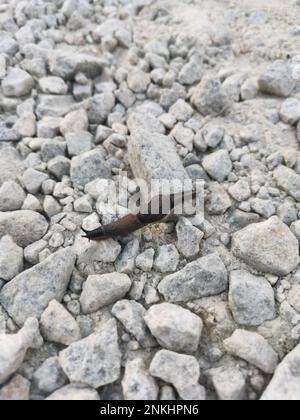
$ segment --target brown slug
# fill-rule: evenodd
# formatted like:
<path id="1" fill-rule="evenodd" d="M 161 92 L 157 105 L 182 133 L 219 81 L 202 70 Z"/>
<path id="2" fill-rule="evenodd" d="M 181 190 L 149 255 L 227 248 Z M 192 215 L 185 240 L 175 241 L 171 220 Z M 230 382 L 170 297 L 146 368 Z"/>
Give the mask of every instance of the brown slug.
<path id="1" fill-rule="evenodd" d="M 112 238 L 124 237 L 153 223 L 165 221 L 172 212 L 168 215 L 163 212 L 162 196 L 158 196 L 148 203 L 148 213 L 144 214 L 140 213 L 136 215 L 130 214 L 112 223 L 91 231 L 88 231 L 82 228 L 83 232 L 86 233 L 84 237 L 93 240 L 100 241 Z M 158 197 L 159 203 L 159 214 L 151 214 L 151 208 L 153 200 L 157 200 Z M 170 198 L 171 210 L 174 210 L 176 199 L 174 195 L 171 195 Z M 194 197 L 194 192 L 191 196 Z"/>

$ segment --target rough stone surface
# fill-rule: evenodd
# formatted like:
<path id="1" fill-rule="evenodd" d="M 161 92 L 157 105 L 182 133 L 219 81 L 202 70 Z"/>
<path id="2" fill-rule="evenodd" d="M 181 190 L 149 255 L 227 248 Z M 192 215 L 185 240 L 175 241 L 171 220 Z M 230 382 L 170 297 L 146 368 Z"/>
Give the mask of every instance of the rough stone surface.
<path id="1" fill-rule="evenodd" d="M 20 375 L 16 374 L 11 380 L 0 389 L 0 401 L 28 401 L 30 394 L 30 383 L 27 379 Z"/>
<path id="2" fill-rule="evenodd" d="M 121 363 L 116 322 L 114 320 L 109 321 L 95 333 L 84 339 L 73 344 L 59 354 L 59 360 L 62 367 L 71 382 L 78 382 L 92 387 L 96 389 L 102 386 L 112 383 L 118 379 L 120 375 L 120 371 Z"/>
<path id="3" fill-rule="evenodd" d="M 132 283 L 129 277 L 125 274 L 115 273 L 100 275 L 93 275 L 89 276 L 83 287 L 83 290 L 80 299 L 81 306 L 84 313 L 92 313 L 125 297 L 130 288 Z"/>
<path id="4" fill-rule="evenodd" d="M 1 352 L 0 361 L 0 384 L 2 385 L 21 365 L 29 348 L 39 348 L 43 343 L 42 337 L 40 336 L 38 322 L 35 318 L 29 318 L 25 323 L 24 327 L 16 334 L 9 335 L 3 334 L 0 335 Z"/>
<path id="5" fill-rule="evenodd" d="M 266 273 L 271 273 L 277 275 L 286 275 L 296 268 L 299 261 L 299 246 L 297 240 L 288 227 L 279 220 L 278 217 L 274 216 L 265 222 L 251 225 L 238 232 L 233 235 L 232 248 L 233 253 L 252 267 L 257 270 Z"/>
<path id="6" fill-rule="evenodd" d="M 198 348 L 202 331 L 203 324 L 201 318 L 187 310 L 173 304 L 163 303 L 151 307 L 147 312 L 144 318 L 152 334 L 157 340 L 161 346 L 167 349 L 181 353 L 194 353 Z"/>
<path id="7" fill-rule="evenodd" d="M 192 356 L 183 355 L 167 350 L 160 350 L 154 357 L 150 366 L 150 373 L 155 377 L 157 377 L 168 383 L 172 384 L 176 389 L 178 393 L 183 400 L 189 399 L 190 400 L 205 400 L 205 389 L 199 384 L 200 372 L 200 366 L 196 359 Z"/>
<path id="8" fill-rule="evenodd" d="M 59 343 L 67 346 L 81 339 L 80 329 L 78 324 L 68 311 L 56 300 L 52 300 L 44 311 L 41 316 L 40 324 L 41 332 L 43 336 L 47 341 Z"/>
<path id="9" fill-rule="evenodd" d="M 142 359 L 138 358 L 126 362 L 125 373 L 122 382 L 122 387 L 125 401 L 126 400 L 152 401 L 158 399 L 158 387 L 156 383 L 154 378 L 148 372 Z"/>
<path id="10" fill-rule="evenodd" d="M 278 366 L 270 383 L 263 394 L 261 400 L 266 401 L 284 401 L 282 400 L 291 401 L 299 401 L 300 395 L 300 375 L 299 371 L 300 351 L 300 345 L 299 345 L 291 352 L 290 352 Z"/>
<path id="11" fill-rule="evenodd" d="M 288 64 L 283 61 L 279 60 L 271 65 L 259 78 L 259 87 L 262 92 L 273 95 L 281 97 L 286 97 L 290 95 L 295 85 L 295 81 L 292 75 L 291 69 Z"/>
<path id="12" fill-rule="evenodd" d="M 55 299 L 59 301 L 63 298 L 64 294 L 69 283 L 75 262 L 75 257 L 70 248 L 67 248 L 55 253 L 39 264 L 28 270 L 20 274 L 1 289 L 0 296 L 0 302 L 14 320 L 19 325 L 23 325 L 27 318 L 34 316 L 39 318 L 48 305 L 51 300 Z"/>
<path id="13" fill-rule="evenodd" d="M 247 361 L 249 363 L 255 366 L 266 373 L 271 374 L 275 371 L 278 363 L 278 356 L 273 349 L 263 337 L 256 333 L 243 330 L 236 330 L 232 336 L 224 341 L 224 345 L 227 352 Z"/>
<path id="14" fill-rule="evenodd" d="M 19 184 L 13 181 L 4 182 L 0 188 L 0 211 L 11 211 L 18 210 L 21 208 L 26 196 L 24 191 Z"/>
<path id="15" fill-rule="evenodd" d="M 48 224 L 45 218 L 40 214 L 33 211 L 25 210 L 18 210 L 20 211 L 8 212 L 0 212 L 0 236 L 9 234 L 18 246 L 25 247 L 36 241 L 40 240 L 48 230 Z"/>
<path id="16" fill-rule="evenodd" d="M 129 160 L 133 171 L 136 177 L 144 179 L 151 183 L 151 179 L 161 179 L 172 180 L 176 179 L 183 180 L 188 178 L 185 170 L 170 139 L 166 136 L 157 133 L 153 133 L 143 130 L 139 130 L 132 133 L 129 142 Z"/>
<path id="17" fill-rule="evenodd" d="M 230 105 L 230 101 L 225 92 L 219 80 L 215 79 L 216 78 L 205 77 L 196 88 L 192 97 L 192 102 L 197 109 L 201 114 L 205 116 L 209 115 L 216 116 L 223 113 Z"/>
<path id="18" fill-rule="evenodd" d="M 23 70 L 15 68 L 17 69 L 11 69 L 8 74 L 6 78 L 2 81 L 2 87 L 4 95 L 10 97 L 21 97 L 26 95 L 30 93 L 34 85 L 34 81 L 32 77 L 28 73 Z"/>
<path id="19" fill-rule="evenodd" d="M 98 178 L 110 178 L 110 172 L 109 168 L 106 163 L 102 152 L 96 149 L 91 151 L 87 152 L 73 158 L 71 162 L 71 177 L 72 181 L 75 186 L 84 186 L 90 182 Z"/>
<path id="20" fill-rule="evenodd" d="M 269 282 L 262 277 L 254 276 L 246 271 L 232 271 L 230 278 L 229 303 L 231 309 L 233 313 L 234 318 L 238 324 L 245 326 L 257 326 L 262 324 L 263 322 L 274 319 L 276 315 L 274 292 Z"/>
<path id="21" fill-rule="evenodd" d="M 224 368 L 220 368 L 212 369 L 209 373 L 213 384 L 218 396 L 221 401 L 237 401 L 245 399 L 246 387 L 246 381 L 239 369 L 234 367 L 230 368 Z"/>
<path id="22" fill-rule="evenodd" d="M 99 395 L 96 390 L 87 386 L 79 384 L 70 384 L 56 391 L 46 398 L 46 400 L 51 401 L 99 401 L 100 399 Z"/>
<path id="23" fill-rule="evenodd" d="M 0 279 L 5 281 L 9 281 L 13 279 L 16 275 L 23 271 L 23 249 L 14 243 L 13 239 L 9 235 L 3 236 L 0 240 Z"/>
<path id="24" fill-rule="evenodd" d="M 141 304 L 134 301 L 126 300 L 121 300 L 114 305 L 112 309 L 112 313 L 124 326 L 127 331 L 136 338 L 141 345 L 146 348 L 156 346 L 156 340 L 152 336 L 149 331 L 144 320 L 144 317 L 146 313 L 146 310 Z"/>
<path id="25" fill-rule="evenodd" d="M 176 273 L 165 277 L 160 283 L 158 287 L 159 291 L 168 302 L 186 302 L 208 296 L 218 295 L 219 294 L 226 290 L 228 283 L 228 276 L 227 271 L 220 257 L 216 254 L 212 254 L 199 259 L 189 264 L 183 269 Z"/>

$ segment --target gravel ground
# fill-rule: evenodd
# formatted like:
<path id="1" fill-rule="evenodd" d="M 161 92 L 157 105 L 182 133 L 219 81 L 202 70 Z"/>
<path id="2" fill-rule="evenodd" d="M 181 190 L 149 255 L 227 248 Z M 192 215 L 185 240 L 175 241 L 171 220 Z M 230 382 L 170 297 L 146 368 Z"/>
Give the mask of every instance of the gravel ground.
<path id="1" fill-rule="evenodd" d="M 234 0 L 0 0 L 0 400 L 271 400 L 300 400 L 300 257 L 300 153 L 300 1 Z M 108 180 L 117 185 L 127 171 L 127 191 L 132 197 L 138 191 L 134 177 L 188 177 L 205 181 L 205 221 L 196 217 L 182 217 L 176 222 L 153 225 L 126 238 L 94 242 L 82 237 L 81 227 L 89 231 L 129 213 L 127 208 L 111 206 Z"/>

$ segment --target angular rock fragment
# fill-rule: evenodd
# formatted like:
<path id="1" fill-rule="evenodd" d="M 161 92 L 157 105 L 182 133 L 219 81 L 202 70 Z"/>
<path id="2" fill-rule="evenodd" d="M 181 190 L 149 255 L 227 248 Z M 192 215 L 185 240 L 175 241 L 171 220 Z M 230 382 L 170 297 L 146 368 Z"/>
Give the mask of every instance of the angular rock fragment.
<path id="1" fill-rule="evenodd" d="M 136 358 L 130 361 L 127 361 L 125 369 L 125 373 L 122 382 L 122 387 L 125 400 L 131 400 L 150 401 L 157 400 L 158 396 L 158 387 L 156 383 L 154 378 L 150 375 L 145 366 L 145 364 L 141 358 Z"/>
<path id="2" fill-rule="evenodd" d="M 261 92 L 270 94 L 281 97 L 288 97 L 291 93 L 295 86 L 295 81 L 292 75 L 291 67 L 285 62 L 281 60 L 278 60 L 271 65 L 260 77 L 258 81 Z"/>
<path id="3" fill-rule="evenodd" d="M 236 330 L 232 336 L 224 341 L 224 345 L 227 352 L 240 358 L 255 366 L 266 373 L 271 374 L 275 371 L 278 361 L 278 356 L 274 350 L 262 336 L 256 333 L 243 330 Z"/>
<path id="4" fill-rule="evenodd" d="M 75 263 L 75 257 L 70 248 L 66 248 L 55 253 L 36 266 L 20 274 L 3 287 L 0 293 L 0 302 L 14 320 L 19 325 L 23 325 L 27 318 L 34 316 L 39 318 L 48 305 L 51 300 L 55 299 L 61 301 L 67 288 Z"/>
<path id="5" fill-rule="evenodd" d="M 59 354 L 59 360 L 62 367 L 71 382 L 76 382 L 90 386 L 96 389 L 103 386 L 111 383 L 117 380 L 120 376 L 121 360 L 118 339 L 116 321 L 110 320 L 101 328 L 91 335 L 84 339 L 73 344 Z"/>
<path id="6" fill-rule="evenodd" d="M 1 349 L 0 362 L 0 385 L 2 385 L 9 377 L 12 374 L 19 368 L 22 363 L 29 348 L 39 348 L 43 343 L 42 337 L 40 336 L 38 322 L 35 318 L 29 318 L 25 323 L 23 328 L 16 334 L 9 335 L 3 334 L 0 335 L 0 345 Z"/>
<path id="7" fill-rule="evenodd" d="M 148 310 L 144 318 L 146 323 L 154 337 L 158 340 L 159 344 L 163 347 L 170 350 L 181 353 L 194 353 L 198 348 L 202 331 L 203 324 L 201 318 L 189 311 L 177 305 L 166 303 L 161 303 L 163 304 L 154 305 Z"/>
<path id="8" fill-rule="evenodd" d="M 234 255 L 241 259 L 255 269 L 262 272 L 283 276 L 288 274 L 295 269 L 299 262 L 299 244 L 296 238 L 285 224 L 281 222 L 277 215 L 264 222 L 250 225 L 242 230 L 235 233 L 232 240 L 232 251 Z"/>
<path id="9" fill-rule="evenodd" d="M 166 300 L 170 302 L 186 302 L 208 296 L 218 295 L 226 290 L 228 283 L 228 276 L 227 271 L 223 263 L 218 254 L 211 254 L 201 258 L 189 264 L 179 272 L 165 277 L 160 283 L 158 287 L 159 292 L 163 295 Z"/>

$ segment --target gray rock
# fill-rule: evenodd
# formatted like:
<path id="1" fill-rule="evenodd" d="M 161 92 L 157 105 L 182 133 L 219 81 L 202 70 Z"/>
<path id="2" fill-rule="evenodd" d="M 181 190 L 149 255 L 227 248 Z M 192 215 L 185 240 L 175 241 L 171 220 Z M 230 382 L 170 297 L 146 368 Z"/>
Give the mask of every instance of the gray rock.
<path id="1" fill-rule="evenodd" d="M 29 401 L 31 383 L 25 378 L 19 374 L 15 374 L 12 378 L 1 387 L 0 394 L 0 401 Z"/>
<path id="2" fill-rule="evenodd" d="M 192 85 L 196 83 L 200 82 L 203 72 L 202 58 L 197 55 L 193 55 L 188 63 L 184 65 L 179 74 L 179 75 L 178 79 L 181 84 L 186 85 Z"/>
<path id="3" fill-rule="evenodd" d="M 51 196 L 45 196 L 43 207 L 45 212 L 50 218 L 55 215 L 61 212 L 61 207 L 57 201 Z"/>
<path id="4" fill-rule="evenodd" d="M 278 356 L 274 350 L 262 336 L 256 333 L 243 330 L 236 330 L 231 337 L 224 341 L 224 346 L 227 352 L 242 359 L 255 366 L 266 373 L 271 374 L 275 371 L 278 361 Z"/>
<path id="5" fill-rule="evenodd" d="M 35 372 L 32 379 L 33 381 L 33 387 L 36 392 L 42 395 L 48 395 L 52 393 L 66 384 L 67 380 L 61 367 L 59 363 L 58 357 L 51 357 L 45 360 L 45 361 Z"/>
<path id="6" fill-rule="evenodd" d="M 63 51 L 56 51 L 50 56 L 49 61 L 49 66 L 51 73 L 64 79 L 65 80 L 69 80 L 73 78 L 77 73 L 84 73 L 87 77 L 92 78 L 100 76 L 103 66 L 103 61 L 95 56 L 89 55 L 87 54 L 71 53 Z"/>
<path id="7" fill-rule="evenodd" d="M 80 329 L 78 324 L 69 312 L 56 300 L 52 300 L 44 311 L 41 316 L 40 324 L 41 332 L 43 336 L 47 341 L 62 344 L 67 346 L 81 339 Z"/>
<path id="8" fill-rule="evenodd" d="M 56 391 L 46 398 L 47 401 L 99 401 L 100 399 L 99 395 L 95 389 L 86 386 L 81 384 L 70 384 Z"/>
<path id="9" fill-rule="evenodd" d="M 204 140 L 207 146 L 214 149 L 215 148 L 221 143 L 224 137 L 225 133 L 225 132 L 224 128 L 216 126 L 211 126 L 213 127 L 208 127 L 203 130 L 203 134 Z"/>
<path id="10" fill-rule="evenodd" d="M 28 270 L 20 274 L 3 287 L 0 293 L 0 302 L 9 314 L 18 325 L 23 325 L 27 318 L 31 316 L 35 316 L 39 318 L 48 305 L 51 300 L 55 299 L 61 301 L 68 286 L 75 262 L 75 257 L 69 247 L 55 253 L 39 264 Z"/>
<path id="11" fill-rule="evenodd" d="M 8 181 L 17 180 L 18 176 L 22 174 L 22 162 L 18 153 L 13 147 L 4 147 L 0 149 L 0 186 L 3 182 Z M 1 132 L 1 127 L 0 130 Z"/>
<path id="12" fill-rule="evenodd" d="M 122 388 L 125 401 L 126 400 L 152 401 L 158 399 L 158 392 L 159 390 L 154 378 L 151 376 L 145 366 L 145 364 L 141 358 L 135 358 L 135 359 L 127 361 L 125 369 L 125 373 L 122 382 Z"/>
<path id="13" fill-rule="evenodd" d="M 3 236 L 0 240 L 0 279 L 6 281 L 10 281 L 23 270 L 23 249 L 17 245 L 15 243 L 11 237 L 7 235 L 8 236 Z"/>
<path id="14" fill-rule="evenodd" d="M 110 178 L 110 170 L 107 163 L 105 161 L 104 156 L 101 150 L 95 149 L 91 151 L 84 153 L 79 156 L 74 157 L 71 162 L 71 177 L 72 181 L 75 186 L 84 186 L 90 182 L 98 178 Z"/>
<path id="15" fill-rule="evenodd" d="M 293 169 L 286 167 L 282 165 L 275 169 L 274 174 L 274 178 L 279 188 L 283 190 L 287 193 L 297 201 L 300 201 L 300 175 L 296 173 Z"/>
<path id="16" fill-rule="evenodd" d="M 0 237 L 7 234 L 11 236 L 18 246 L 25 247 L 41 239 L 47 231 L 48 227 L 48 223 L 44 217 L 38 213 L 32 211 L 26 210 L 18 210 L 20 211 L 8 212 L 0 212 Z"/>
<path id="17" fill-rule="evenodd" d="M 152 334 L 163 348 L 181 353 L 194 353 L 198 348 L 202 331 L 203 325 L 201 318 L 189 311 L 177 305 L 166 303 L 162 303 L 151 307 L 147 312 L 144 319 Z"/>
<path id="18" fill-rule="evenodd" d="M 261 92 L 281 97 L 288 97 L 291 93 L 295 86 L 295 81 L 293 78 L 291 69 L 289 65 L 285 62 L 281 60 L 278 60 L 271 65 L 260 77 L 258 82 L 259 84 L 259 88 Z"/>
<path id="19" fill-rule="evenodd" d="M 182 180 L 187 179 L 188 177 L 178 156 L 172 142 L 168 137 L 161 134 L 148 132 L 144 130 L 137 130 L 131 134 L 128 146 L 130 164 L 135 176 L 139 178 L 143 178 L 149 182 L 153 179 Z"/>
<path id="20" fill-rule="evenodd" d="M 166 350 L 160 350 L 154 357 L 150 366 L 150 374 L 161 379 L 165 382 L 172 384 L 176 389 L 181 399 L 186 400 L 205 400 L 205 389 L 199 384 L 200 374 L 200 367 L 198 362 L 195 357 L 176 353 Z"/>
<path id="21" fill-rule="evenodd" d="M 26 95 L 30 93 L 34 86 L 34 81 L 32 77 L 28 73 L 23 70 L 16 68 L 12 68 L 8 73 L 8 74 L 2 82 L 2 89 L 5 96 L 12 97 L 21 97 Z"/>
<path id="22" fill-rule="evenodd" d="M 88 132 L 83 131 L 79 132 L 73 133 L 68 133 L 66 136 L 66 140 L 67 144 L 68 152 L 70 156 L 76 156 L 89 151 L 91 150 L 92 146 L 93 136 Z"/>
<path id="23" fill-rule="evenodd" d="M 38 119 L 41 119 L 45 117 L 62 117 L 66 115 L 70 111 L 72 107 L 75 103 L 73 96 L 69 95 L 50 95 L 42 94 L 44 95 L 39 95 L 39 99 L 37 107 L 36 112 Z"/>
<path id="24" fill-rule="evenodd" d="M 283 276 L 288 274 L 295 269 L 299 262 L 299 245 L 297 240 L 288 227 L 280 221 L 279 217 L 275 216 L 266 221 L 261 223 L 253 224 L 234 234 L 232 240 L 232 251 L 234 255 L 241 259 L 255 269 L 262 272 Z"/>
<path id="25" fill-rule="evenodd" d="M 293 351 L 289 353 L 279 365 L 276 370 L 274 375 L 270 383 L 267 387 L 261 398 L 262 401 L 299 401 L 300 397 L 300 374 L 298 369 L 300 361 L 300 345 L 298 345 Z"/>
<path id="26" fill-rule="evenodd" d="M 249 182 L 245 179 L 241 179 L 235 184 L 231 186 L 228 190 L 229 193 L 236 201 L 241 202 L 245 201 L 249 199 L 251 195 L 251 190 L 249 184 Z"/>
<path id="27" fill-rule="evenodd" d="M 283 122 L 293 125 L 297 123 L 300 119 L 300 102 L 298 99 L 294 98 L 290 98 L 286 100 L 285 100 L 280 109 L 279 114 Z"/>
<path id="28" fill-rule="evenodd" d="M 4 182 L 0 188 L 0 211 L 9 211 L 18 210 L 21 208 L 26 196 L 24 191 L 19 184 L 13 181 Z"/>
<path id="29" fill-rule="evenodd" d="M 266 321 L 273 320 L 276 316 L 274 292 L 269 282 L 265 278 L 254 276 L 246 271 L 238 270 L 240 271 L 232 271 L 230 279 L 229 304 L 235 320 L 239 324 L 245 326 L 258 326 Z"/>
<path id="30" fill-rule="evenodd" d="M 287 300 L 290 305 L 298 312 L 300 313 L 300 285 L 296 284 L 292 286 L 288 292 Z"/>
<path id="31" fill-rule="evenodd" d="M 193 148 L 194 132 L 189 128 L 184 127 L 182 123 L 178 123 L 173 129 L 170 134 L 170 136 L 174 138 L 176 142 L 184 147 L 189 151 L 192 152 Z"/>
<path id="32" fill-rule="evenodd" d="M 174 116 L 177 120 L 177 121 L 181 121 L 185 122 L 189 120 L 192 116 L 194 111 L 192 107 L 186 102 L 182 99 L 180 99 L 169 109 L 170 114 Z"/>
<path id="33" fill-rule="evenodd" d="M 138 112 L 136 111 L 131 113 L 127 121 L 127 125 L 130 132 L 133 133 L 138 130 L 144 130 L 148 132 L 155 133 L 165 134 L 165 130 L 166 131 L 164 126 L 157 117 L 150 113 L 142 112 Z"/>
<path id="34" fill-rule="evenodd" d="M 4 123 L 0 123 L 0 142 L 17 142 L 20 140 L 21 136 L 21 135 L 16 129 L 12 128 L 8 128 Z"/>
<path id="35" fill-rule="evenodd" d="M 241 401 L 245 399 L 246 393 L 246 381 L 244 377 L 239 369 L 235 367 L 222 367 L 209 370 L 209 376 L 210 376 L 218 397 L 222 401 Z"/>
<path id="36" fill-rule="evenodd" d="M 64 141 L 53 139 L 49 140 L 47 140 L 42 142 L 41 151 L 41 156 L 43 160 L 43 161 L 48 162 L 53 159 L 59 156 L 65 156 L 66 149 L 66 145 Z"/>
<path id="37" fill-rule="evenodd" d="M 110 320 L 96 332 L 84 339 L 73 344 L 59 354 L 59 360 L 62 367 L 71 382 L 76 382 L 90 386 L 96 389 L 103 386 L 114 382 L 120 378 L 121 358 L 118 342 L 117 326 L 115 320 Z"/>
<path id="38" fill-rule="evenodd" d="M 108 117 L 115 105 L 115 98 L 112 92 L 108 92 L 93 96 L 89 101 L 88 112 L 89 123 L 94 124 L 102 124 L 106 121 Z"/>
<path id="39" fill-rule="evenodd" d="M 146 73 L 139 69 L 134 69 L 129 72 L 127 80 L 128 86 L 133 92 L 138 93 L 144 93 L 147 89 L 151 81 L 150 76 L 150 75 Z"/>
<path id="40" fill-rule="evenodd" d="M 276 209 L 274 205 L 271 200 L 266 200 L 257 198 L 253 198 L 249 200 L 251 207 L 252 210 L 261 216 L 266 218 L 267 219 L 268 219 L 275 214 L 276 214 Z"/>
<path id="41" fill-rule="evenodd" d="M 84 284 L 80 300 L 81 306 L 83 313 L 87 314 L 95 312 L 104 307 L 110 305 L 123 298 L 129 291 L 132 283 L 129 277 L 125 274 L 115 273 L 99 275 L 90 275 Z"/>
<path id="42" fill-rule="evenodd" d="M 145 272 L 148 272 L 152 270 L 154 262 L 154 257 L 155 253 L 154 249 L 150 248 L 150 249 L 145 250 L 142 254 L 138 255 L 136 259 L 136 267 L 140 269 Z"/>
<path id="43" fill-rule="evenodd" d="M 19 51 L 19 45 L 15 39 L 8 33 L 4 31 L 0 31 L 0 52 L 12 57 Z"/>
<path id="44" fill-rule="evenodd" d="M 70 168 L 71 164 L 69 159 L 63 156 L 57 156 L 49 161 L 47 166 L 48 170 L 56 179 L 61 180 L 65 175 L 69 175 L 70 171 Z"/>
<path id="45" fill-rule="evenodd" d="M 0 385 L 2 385 L 22 364 L 28 349 L 37 349 L 41 347 L 43 343 L 42 338 L 39 333 L 38 321 L 34 318 L 29 318 L 25 323 L 24 327 L 16 334 L 7 335 L 2 333 L 0 336 L 1 358 L 0 359 Z"/>
<path id="46" fill-rule="evenodd" d="M 139 252 L 139 243 L 138 239 L 133 239 L 135 240 L 130 241 L 125 247 L 123 251 L 119 256 L 115 264 L 116 270 L 121 273 L 125 273 L 127 274 L 132 273 L 135 267 L 135 261 L 137 256 Z"/>
<path id="47" fill-rule="evenodd" d="M 39 86 L 42 92 L 46 94 L 53 94 L 64 95 L 66 94 L 68 90 L 68 86 L 62 78 L 58 77 L 44 77 L 39 80 Z"/>
<path id="48" fill-rule="evenodd" d="M 45 240 L 42 240 L 35 242 L 32 244 L 27 246 L 24 250 L 24 257 L 26 261 L 33 265 L 38 264 L 39 260 L 39 256 L 40 252 L 44 250 L 47 246 L 48 244 Z"/>
<path id="49" fill-rule="evenodd" d="M 80 110 L 73 111 L 69 113 L 61 120 L 60 127 L 60 132 L 65 136 L 70 133 L 78 133 L 83 131 L 86 132 L 88 131 L 89 124 L 87 112 L 83 109 L 78 109 Z"/>
<path id="50" fill-rule="evenodd" d="M 92 201 L 89 195 L 84 195 L 86 196 L 81 197 L 74 202 L 74 210 L 77 212 L 90 213 L 88 214 L 92 213 L 93 209 L 92 205 Z"/>
<path id="51" fill-rule="evenodd" d="M 145 348 L 154 347 L 157 345 L 156 341 L 152 336 L 149 331 L 144 320 L 146 309 L 140 304 L 134 301 L 126 300 L 121 300 L 114 305 L 112 309 L 112 313 L 123 325 L 126 330 L 137 339 L 138 342 Z"/>
<path id="52" fill-rule="evenodd" d="M 112 239 L 106 241 L 94 242 L 90 242 L 86 239 L 81 237 L 75 241 L 75 251 L 78 256 L 78 264 L 83 263 L 88 264 L 93 262 L 114 263 L 119 255 L 121 251 L 121 247 L 119 243 Z"/>
<path id="53" fill-rule="evenodd" d="M 201 114 L 205 116 L 210 115 L 216 116 L 221 114 L 229 108 L 230 104 L 230 100 L 227 95 L 219 80 L 211 77 L 207 77 L 202 79 L 201 83 L 196 87 L 192 96 L 192 103 Z"/>
<path id="54" fill-rule="evenodd" d="M 159 292 L 163 295 L 166 300 L 170 302 L 186 302 L 208 296 L 218 295 L 226 290 L 228 283 L 228 278 L 227 271 L 223 263 L 218 254 L 211 254 L 189 264 L 179 272 L 165 277 L 160 283 L 158 287 Z"/>
<path id="55" fill-rule="evenodd" d="M 168 245 L 164 245 L 160 247 L 159 247 L 157 256 L 156 257 L 154 263 L 154 269 L 160 272 L 164 273 L 176 271 L 179 261 L 179 255 L 176 247 L 172 244 Z"/>
<path id="56" fill-rule="evenodd" d="M 35 137 L 36 131 L 36 117 L 34 113 L 28 112 L 27 113 L 23 113 L 14 126 L 14 130 L 15 130 L 19 133 L 21 137 Z"/>
<path id="57" fill-rule="evenodd" d="M 226 150 L 220 150 L 205 157 L 202 162 L 203 167 L 210 177 L 219 182 L 223 182 L 230 174 L 232 170 L 232 163 L 229 154 Z"/>
<path id="58" fill-rule="evenodd" d="M 29 193 L 33 194 L 37 194 L 40 190 L 43 183 L 43 182 L 49 178 L 49 175 L 31 168 L 28 168 L 24 173 L 22 177 L 22 182 L 25 188 Z"/>
<path id="59" fill-rule="evenodd" d="M 196 256 L 200 251 L 200 244 L 204 236 L 203 232 L 193 226 L 191 222 L 187 219 L 182 218 L 176 225 L 177 239 L 177 248 L 182 255 L 187 258 L 192 258 Z"/>

